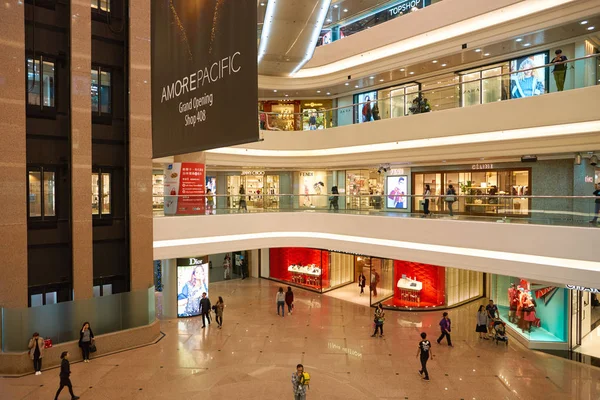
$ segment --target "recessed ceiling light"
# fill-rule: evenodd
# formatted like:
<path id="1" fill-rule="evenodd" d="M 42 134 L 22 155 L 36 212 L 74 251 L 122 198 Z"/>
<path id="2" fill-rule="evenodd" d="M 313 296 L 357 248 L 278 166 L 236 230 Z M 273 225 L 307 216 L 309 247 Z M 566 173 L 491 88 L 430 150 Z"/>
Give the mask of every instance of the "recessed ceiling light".
<path id="1" fill-rule="evenodd" d="M 401 67 L 400 72 L 404 72 L 405 70 L 406 69 L 402 68 Z"/>
<path id="2" fill-rule="evenodd" d="M 369 79 L 374 79 L 374 76 L 370 76 Z"/>
<path id="3" fill-rule="evenodd" d="M 475 49 L 474 51 L 478 53 L 481 52 L 481 49 Z"/>
<path id="4" fill-rule="evenodd" d="M 348 12 L 348 9 L 344 9 L 343 12 Z"/>
<path id="5" fill-rule="evenodd" d="M 347 82 L 346 81 L 345 86 L 349 86 L 349 83 Z"/>
<path id="6" fill-rule="evenodd" d="M 412 71 L 408 74 L 413 75 L 414 75 L 414 71 Z"/>
<path id="7" fill-rule="evenodd" d="M 484 56 L 488 56 L 491 54 L 489 53 L 484 53 Z"/>
<path id="8" fill-rule="evenodd" d="M 273 90 L 274 93 L 277 93 L 277 90 Z"/>
<path id="9" fill-rule="evenodd" d="M 525 47 L 528 47 L 532 44 L 530 43 L 526 43 L 522 45 Z"/>
<path id="10" fill-rule="evenodd" d="M 265 6 L 265 3 L 263 2 L 260 3 L 261 6 Z"/>
<path id="11" fill-rule="evenodd" d="M 524 39 L 521 38 L 518 38 L 517 37 L 516 42 L 520 42 Z"/>
<path id="12" fill-rule="evenodd" d="M 359 88 L 359 86 L 357 85 L 355 85 L 355 88 Z"/>
<path id="13" fill-rule="evenodd" d="M 339 6 L 336 4 L 332 7 L 335 8 L 337 9 Z"/>
<path id="14" fill-rule="evenodd" d="M 585 25 L 589 22 L 586 20 L 582 21 L 580 23 L 581 25 Z"/>
<path id="15" fill-rule="evenodd" d="M 321 91 L 319 90 L 317 90 L 317 93 L 321 93 Z"/>
<path id="16" fill-rule="evenodd" d="M 331 93 L 329 92 L 325 93 L 328 95 L 331 95 Z"/>
<path id="17" fill-rule="evenodd" d="M 285 93 L 285 97 L 288 97 L 290 95 L 286 94 Z"/>
<path id="18" fill-rule="evenodd" d="M 385 80 L 383 79 L 378 80 L 381 82 L 382 82 Z"/>
<path id="19" fill-rule="evenodd" d="M 327 18 L 327 20 L 325 20 L 329 23 L 333 21 L 332 20 L 331 18 Z"/>
<path id="20" fill-rule="evenodd" d="M 586 29 L 590 31 L 595 29 L 595 27 L 593 26 L 591 26 Z"/>
<path id="21" fill-rule="evenodd" d="M 434 64 L 438 62 L 437 60 L 433 60 L 432 63 L 434 63 Z"/>
<path id="22" fill-rule="evenodd" d="M 445 63 L 440 65 L 443 67 L 446 67 L 448 65 Z"/>
<path id="23" fill-rule="evenodd" d="M 446 163 L 446 160 L 442 160 L 443 163 Z"/>

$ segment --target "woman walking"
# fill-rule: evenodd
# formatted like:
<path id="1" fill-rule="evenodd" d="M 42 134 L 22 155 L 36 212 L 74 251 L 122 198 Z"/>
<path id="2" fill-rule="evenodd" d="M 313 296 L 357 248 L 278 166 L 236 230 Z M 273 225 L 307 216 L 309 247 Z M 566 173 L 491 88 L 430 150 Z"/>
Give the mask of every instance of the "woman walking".
<path id="1" fill-rule="evenodd" d="M 40 337 L 38 332 L 35 332 L 30 340 L 28 345 L 30 357 L 33 361 L 34 371 L 35 369 L 35 375 L 41 375 L 42 361 L 43 354 L 44 350 L 44 338 Z"/>
<path id="2" fill-rule="evenodd" d="M 361 272 L 358 279 L 358 284 L 360 288 L 360 295 L 362 296 L 364 293 L 364 289 L 366 285 L 366 279 L 365 275 Z"/>
<path id="3" fill-rule="evenodd" d="M 377 336 L 377 332 L 379 329 L 380 333 L 379 337 L 383 337 L 383 326 L 385 319 L 385 313 L 383 307 L 381 303 L 379 303 L 376 308 L 375 310 L 374 319 L 375 329 L 373 335 L 371 335 L 371 337 L 375 337 Z"/>
<path id="4" fill-rule="evenodd" d="M 217 302 L 215 305 L 216 321 L 218 325 L 219 330 L 220 329 L 222 328 L 223 318 L 224 303 L 223 299 L 220 295 Z"/>
<path id="5" fill-rule="evenodd" d="M 284 317 L 285 313 L 284 304 L 285 306 L 285 294 L 283 290 L 284 289 L 280 287 L 278 291 L 276 296 L 277 310 L 277 314 L 280 315 L 280 307 L 281 309 L 281 316 Z"/>
<path id="6" fill-rule="evenodd" d="M 62 390 L 65 386 L 68 387 L 69 392 L 72 400 L 76 400 L 80 398 L 73 393 L 72 384 L 70 380 L 70 364 L 68 360 L 70 354 L 65 350 L 61 355 L 61 367 L 59 377 L 60 375 L 60 385 L 58 390 L 55 396 L 55 400 L 57 400 Z"/>
<path id="7" fill-rule="evenodd" d="M 89 322 L 84 322 L 80 334 L 79 346 L 82 350 L 82 354 L 84 362 L 89 363 L 90 351 L 90 346 L 92 345 L 94 337 L 93 331 L 91 329 Z"/>
<path id="8" fill-rule="evenodd" d="M 285 294 L 285 302 L 288 308 L 288 315 L 291 315 L 293 311 L 294 294 L 293 293 L 292 288 L 288 286 L 287 291 Z"/>
<path id="9" fill-rule="evenodd" d="M 430 203 L 431 192 L 429 184 L 426 184 L 425 187 L 423 196 L 424 214 L 422 218 L 426 217 L 430 215 L 429 207 Z"/>
<path id="10" fill-rule="evenodd" d="M 479 309 L 478 309 L 476 317 L 477 323 L 476 330 L 479 334 L 479 339 L 481 339 L 488 340 L 487 336 L 488 314 L 486 310 L 483 305 L 480 305 Z"/>

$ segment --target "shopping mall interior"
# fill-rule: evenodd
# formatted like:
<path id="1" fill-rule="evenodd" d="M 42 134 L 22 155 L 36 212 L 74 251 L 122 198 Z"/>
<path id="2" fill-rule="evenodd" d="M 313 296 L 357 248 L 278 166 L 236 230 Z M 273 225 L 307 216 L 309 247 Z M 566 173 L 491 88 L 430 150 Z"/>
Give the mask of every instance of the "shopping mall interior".
<path id="1" fill-rule="evenodd" d="M 600 6 L 599 0 L 207 0 L 192 2 L 131 0 L 6 0 L 0 7 L 0 145 L 6 156 L 0 175 L 0 232 L 5 242 L 0 251 L 0 399 L 154 399 L 193 398 L 312 399 L 600 399 L 600 264 L 594 246 L 600 242 Z"/>

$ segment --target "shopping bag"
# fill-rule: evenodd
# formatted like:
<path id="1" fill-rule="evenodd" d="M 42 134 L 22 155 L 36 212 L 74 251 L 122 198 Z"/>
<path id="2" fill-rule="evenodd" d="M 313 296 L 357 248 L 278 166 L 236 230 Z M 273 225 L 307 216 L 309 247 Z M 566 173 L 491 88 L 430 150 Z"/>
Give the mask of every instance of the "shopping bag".
<path id="1" fill-rule="evenodd" d="M 45 349 L 52 348 L 52 340 L 50 339 L 44 339 L 44 347 Z"/>

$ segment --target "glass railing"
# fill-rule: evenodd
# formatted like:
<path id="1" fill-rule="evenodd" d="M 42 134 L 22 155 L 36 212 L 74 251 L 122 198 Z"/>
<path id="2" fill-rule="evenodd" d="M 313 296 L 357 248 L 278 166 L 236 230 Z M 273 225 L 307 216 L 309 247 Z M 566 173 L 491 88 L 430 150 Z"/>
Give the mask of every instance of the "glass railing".
<path id="1" fill-rule="evenodd" d="M 1 308 L 2 326 L 2 352 L 13 352 L 28 351 L 28 342 L 34 332 L 38 332 L 44 339 L 51 339 L 54 344 L 63 343 L 80 339 L 79 332 L 84 322 L 89 322 L 95 335 L 110 333 L 151 324 L 155 319 L 155 304 L 154 285 L 148 289 L 105 296 L 35 307 L 21 308 Z"/>
<path id="2" fill-rule="evenodd" d="M 214 215 L 246 213 L 287 212 L 318 212 L 350 214 L 454 219 L 459 220 L 476 220 L 496 222 L 544 224 L 574 226 L 596 226 L 596 211 L 595 196 L 535 196 L 493 195 L 431 195 L 427 200 L 421 195 L 345 195 L 309 194 L 303 195 L 273 194 L 237 195 L 165 196 L 154 196 L 155 203 L 164 206 L 154 211 L 155 217 L 166 216 Z M 426 207 L 430 211 L 426 215 Z"/>
<path id="3" fill-rule="evenodd" d="M 400 118 L 413 115 L 541 95 L 553 92 L 593 86 L 597 85 L 600 78 L 600 56 L 596 54 L 567 61 L 557 66 L 564 71 L 553 72 L 557 65 L 551 64 L 508 72 L 503 72 L 507 66 L 456 75 L 453 83 L 419 91 L 418 83 L 404 84 L 394 88 L 381 89 L 380 91 L 389 91 L 392 95 L 375 99 L 379 91 L 364 94 L 365 98 L 371 97 L 366 101 L 346 106 L 298 113 L 285 113 L 258 111 L 259 126 L 261 130 L 280 131 L 298 131 L 330 129 L 335 127 L 361 123 L 366 123 L 383 119 Z M 527 59 L 520 64 L 527 64 Z"/>

